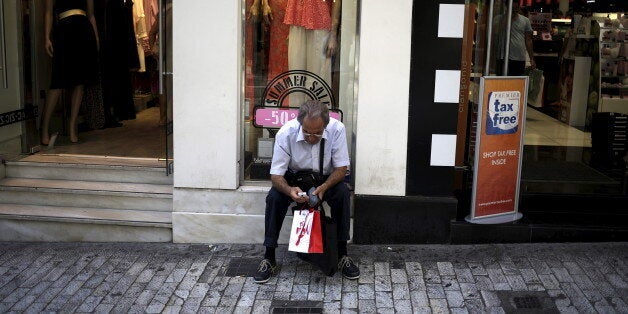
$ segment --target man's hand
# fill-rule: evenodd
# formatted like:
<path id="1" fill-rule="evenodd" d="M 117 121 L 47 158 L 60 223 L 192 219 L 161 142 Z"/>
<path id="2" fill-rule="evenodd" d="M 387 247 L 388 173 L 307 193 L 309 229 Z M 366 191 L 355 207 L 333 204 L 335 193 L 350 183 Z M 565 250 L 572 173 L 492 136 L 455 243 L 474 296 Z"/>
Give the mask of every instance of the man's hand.
<path id="1" fill-rule="evenodd" d="M 304 192 L 298 187 L 290 187 L 290 191 L 289 196 L 297 203 L 301 203 L 306 202 L 308 198 L 307 195 L 301 196 L 298 194 Z"/>
<path id="2" fill-rule="evenodd" d="M 323 183 L 314 190 L 313 194 L 316 195 L 322 202 L 325 193 L 328 189 L 327 183 Z"/>

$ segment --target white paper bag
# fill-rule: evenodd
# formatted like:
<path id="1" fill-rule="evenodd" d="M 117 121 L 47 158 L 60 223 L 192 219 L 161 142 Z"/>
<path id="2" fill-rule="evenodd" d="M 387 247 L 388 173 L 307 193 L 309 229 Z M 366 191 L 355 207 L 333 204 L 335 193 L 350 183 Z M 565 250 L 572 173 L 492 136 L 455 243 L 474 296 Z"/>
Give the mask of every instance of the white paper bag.
<path id="1" fill-rule="evenodd" d="M 288 250 L 293 252 L 308 253 L 310 245 L 310 238 L 312 227 L 314 215 L 310 210 L 295 210 L 292 224 Z"/>

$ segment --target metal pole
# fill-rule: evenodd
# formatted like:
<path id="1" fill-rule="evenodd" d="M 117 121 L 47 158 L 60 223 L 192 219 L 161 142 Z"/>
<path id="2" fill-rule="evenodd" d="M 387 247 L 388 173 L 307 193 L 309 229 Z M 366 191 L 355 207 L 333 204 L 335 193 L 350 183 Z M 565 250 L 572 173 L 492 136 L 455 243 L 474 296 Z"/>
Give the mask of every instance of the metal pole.
<path id="1" fill-rule="evenodd" d="M 163 57 L 164 49 L 164 22 L 166 11 L 165 5 L 164 4 L 164 0 L 159 0 L 158 34 L 159 46 L 158 52 L 159 56 L 158 60 L 159 82 L 159 94 L 162 95 L 164 94 L 164 77 L 163 79 L 164 71 L 164 55 Z"/>
<path id="2" fill-rule="evenodd" d="M 508 75 L 508 65 L 509 57 L 510 39 L 512 16 L 512 1 L 514 0 L 509 0 L 508 3 L 508 9 L 507 13 L 508 15 L 507 19 L 506 40 L 503 69 L 503 75 L 506 76 Z"/>
<path id="3" fill-rule="evenodd" d="M 494 0 L 490 0 L 489 9 L 489 15 L 487 21 L 488 26 L 487 33 L 486 57 L 485 67 L 484 72 L 484 76 L 488 76 L 489 75 L 490 65 L 491 51 L 492 39 L 493 17 Z"/>

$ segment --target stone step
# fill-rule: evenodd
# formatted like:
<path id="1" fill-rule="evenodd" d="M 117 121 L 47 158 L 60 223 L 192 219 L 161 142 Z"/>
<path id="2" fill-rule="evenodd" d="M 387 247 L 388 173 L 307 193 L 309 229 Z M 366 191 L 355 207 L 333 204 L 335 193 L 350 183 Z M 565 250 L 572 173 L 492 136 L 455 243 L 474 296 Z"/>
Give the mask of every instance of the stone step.
<path id="1" fill-rule="evenodd" d="M 172 185 L 106 182 L 58 180 L 14 178 L 0 179 L 0 203 L 31 205 L 41 205 L 75 207 L 100 208 L 144 210 L 172 212 Z"/>
<path id="2" fill-rule="evenodd" d="M 0 219 L 67 222 L 97 224 L 153 227 L 168 228 L 172 228 L 172 214 L 167 212 L 132 210 L 109 209 L 101 208 L 85 208 L 32 205 L 7 204 L 0 204 Z"/>
<path id="3" fill-rule="evenodd" d="M 90 164 L 47 162 L 21 161 L 10 161 L 6 163 L 6 177 L 11 178 L 22 178 L 41 179 L 64 180 L 97 181 L 101 182 L 144 183 L 153 184 L 172 185 L 173 180 L 172 176 L 167 176 L 165 168 L 144 166 L 124 165 Z"/>
<path id="4" fill-rule="evenodd" d="M 161 227 L 161 224 L 152 224 L 148 226 L 136 224 L 132 225 L 127 224 L 125 225 L 116 222 L 116 224 L 104 224 L 104 220 L 94 221 L 93 220 L 88 223 L 76 220 L 57 221 L 53 220 L 31 220 L 15 219 L 10 217 L 4 218 L 0 215 L 0 241 L 14 241 L 25 242 L 29 241 L 44 242 L 172 242 L 172 227 Z"/>

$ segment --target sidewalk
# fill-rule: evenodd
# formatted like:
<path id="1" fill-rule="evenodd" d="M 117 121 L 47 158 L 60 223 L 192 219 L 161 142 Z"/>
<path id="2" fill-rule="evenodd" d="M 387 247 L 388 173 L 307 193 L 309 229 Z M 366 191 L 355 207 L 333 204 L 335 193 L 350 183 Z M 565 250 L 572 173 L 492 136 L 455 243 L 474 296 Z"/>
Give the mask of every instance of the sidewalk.
<path id="1" fill-rule="evenodd" d="M 263 253 L 262 245 L 204 245 L 120 243 L 0 243 L 0 312 L 59 312 L 136 313 L 141 312 L 260 313 L 292 311 L 329 312 L 428 313 L 531 312 L 592 313 L 628 313 L 628 243 L 527 244 L 477 245 L 349 246 L 349 253 L 360 266 L 363 275 L 356 281 L 344 280 L 340 274 L 327 278 L 299 260 L 282 245 L 277 251 L 278 262 L 283 266 L 280 273 L 267 284 L 257 285 L 249 277 L 237 276 L 254 271 Z"/>

